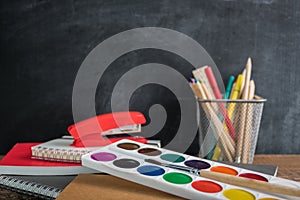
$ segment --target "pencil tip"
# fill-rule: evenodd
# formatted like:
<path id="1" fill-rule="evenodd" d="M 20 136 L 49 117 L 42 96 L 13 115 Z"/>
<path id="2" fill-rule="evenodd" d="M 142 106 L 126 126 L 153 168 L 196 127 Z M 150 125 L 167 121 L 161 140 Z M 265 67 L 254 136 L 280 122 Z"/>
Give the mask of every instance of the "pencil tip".
<path id="1" fill-rule="evenodd" d="M 248 58 L 247 62 L 251 63 L 252 61 L 251 57 L 248 57 Z"/>
<path id="2" fill-rule="evenodd" d="M 247 62 L 246 66 L 250 67 L 251 66 L 252 68 L 252 61 L 250 57 L 249 57 L 247 61 Z"/>
<path id="3" fill-rule="evenodd" d="M 246 69 L 244 69 L 242 73 L 243 76 L 247 75 L 246 74 Z"/>

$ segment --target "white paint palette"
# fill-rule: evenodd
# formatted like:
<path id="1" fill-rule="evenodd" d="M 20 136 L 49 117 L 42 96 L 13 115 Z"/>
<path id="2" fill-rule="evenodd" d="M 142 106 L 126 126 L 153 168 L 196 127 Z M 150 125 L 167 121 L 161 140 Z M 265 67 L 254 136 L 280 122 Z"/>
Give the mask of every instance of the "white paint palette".
<path id="1" fill-rule="evenodd" d="M 280 184 L 293 187 L 300 189 L 300 183 L 240 168 L 218 163 L 208 160 L 179 153 L 161 148 L 155 148 L 152 146 L 128 140 L 121 140 L 117 142 L 94 151 L 87 154 L 82 157 L 82 165 L 96 170 L 150 187 L 188 199 L 198 199 L 213 200 L 217 199 L 244 200 L 252 200 L 293 199 L 300 199 L 295 197 L 279 196 L 275 194 L 268 194 L 253 190 L 207 179 L 181 170 L 154 164 L 145 161 L 145 159 L 150 159 L 164 163 L 193 168 L 200 170 L 207 170 L 249 178 L 256 179 L 272 183 Z"/>

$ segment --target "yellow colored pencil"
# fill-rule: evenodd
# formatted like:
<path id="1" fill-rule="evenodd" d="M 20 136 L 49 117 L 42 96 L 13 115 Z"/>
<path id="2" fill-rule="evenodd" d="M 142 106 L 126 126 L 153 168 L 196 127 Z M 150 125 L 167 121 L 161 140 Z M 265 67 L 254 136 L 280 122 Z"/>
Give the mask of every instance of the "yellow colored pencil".
<path id="1" fill-rule="evenodd" d="M 233 92 L 231 99 L 234 100 L 238 99 L 239 93 L 240 95 L 241 88 L 244 78 L 244 77 L 241 73 L 238 77 L 234 87 Z M 231 120 L 232 118 L 232 117 L 234 110 L 236 104 L 234 103 L 230 103 L 228 107 L 228 115 Z"/>
<path id="2" fill-rule="evenodd" d="M 233 94 L 236 83 L 237 82 L 234 82 L 232 88 L 230 95 L 230 98 L 228 99 L 232 99 Z"/>
<path id="3" fill-rule="evenodd" d="M 244 69 L 242 73 L 242 74 L 244 78 L 241 85 L 239 96 L 238 98 L 242 98 L 242 95 L 244 91 L 246 79 L 246 69 Z"/>
<path id="4" fill-rule="evenodd" d="M 219 143 L 217 143 L 214 150 L 212 158 L 212 160 L 219 161 L 222 153 Z"/>

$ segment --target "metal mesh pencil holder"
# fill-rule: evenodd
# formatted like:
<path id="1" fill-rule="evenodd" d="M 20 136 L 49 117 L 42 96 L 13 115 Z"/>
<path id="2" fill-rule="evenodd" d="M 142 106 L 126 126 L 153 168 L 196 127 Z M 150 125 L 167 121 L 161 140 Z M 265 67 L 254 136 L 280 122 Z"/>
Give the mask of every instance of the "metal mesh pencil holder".
<path id="1" fill-rule="evenodd" d="M 264 104 L 267 99 L 249 100 L 208 100 L 198 99 L 199 107 L 199 122 L 200 144 L 200 156 L 209 159 L 221 161 L 226 161 L 242 163 L 252 163 L 254 157 L 260 125 Z"/>

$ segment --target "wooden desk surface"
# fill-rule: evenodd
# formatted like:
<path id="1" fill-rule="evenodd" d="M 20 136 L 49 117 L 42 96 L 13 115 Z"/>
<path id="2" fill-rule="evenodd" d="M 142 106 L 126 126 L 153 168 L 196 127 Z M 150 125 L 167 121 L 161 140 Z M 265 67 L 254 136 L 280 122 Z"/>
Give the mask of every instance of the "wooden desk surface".
<path id="1" fill-rule="evenodd" d="M 300 181 L 300 154 L 294 155 L 283 155 L 262 154 L 258 155 L 255 155 L 254 160 L 254 164 L 264 164 L 277 165 L 278 167 L 278 171 L 277 176 L 283 178 L 289 179 L 297 181 Z"/>
<path id="2" fill-rule="evenodd" d="M 254 162 L 256 164 L 257 164 L 278 165 L 278 172 L 277 176 L 280 177 L 289 179 L 297 181 L 300 181 L 300 155 L 279 155 L 262 154 L 258 155 L 255 155 Z M 18 199 L 22 199 L 37 200 L 40 198 L 30 196 L 28 195 L 22 194 L 2 188 L 0 188 L 0 197 L 4 197 L 0 199 L 12 199 L 10 200 Z M 2 157 L 4 156 L 0 156 L 0 160 Z"/>

